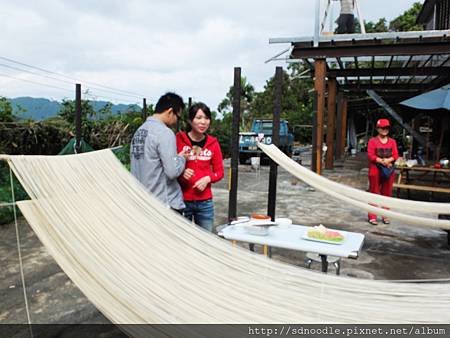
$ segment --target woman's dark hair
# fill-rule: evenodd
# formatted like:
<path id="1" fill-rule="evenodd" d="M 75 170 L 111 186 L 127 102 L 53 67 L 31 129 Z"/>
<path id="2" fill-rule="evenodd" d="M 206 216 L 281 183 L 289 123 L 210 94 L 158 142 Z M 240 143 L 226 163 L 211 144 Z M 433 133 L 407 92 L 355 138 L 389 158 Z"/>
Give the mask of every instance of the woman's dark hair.
<path id="1" fill-rule="evenodd" d="M 209 107 L 205 104 L 201 102 L 197 103 L 196 103 L 190 107 L 188 114 L 188 119 L 191 121 L 193 121 L 199 109 L 200 110 L 201 109 L 209 120 L 211 120 L 211 112 Z"/>

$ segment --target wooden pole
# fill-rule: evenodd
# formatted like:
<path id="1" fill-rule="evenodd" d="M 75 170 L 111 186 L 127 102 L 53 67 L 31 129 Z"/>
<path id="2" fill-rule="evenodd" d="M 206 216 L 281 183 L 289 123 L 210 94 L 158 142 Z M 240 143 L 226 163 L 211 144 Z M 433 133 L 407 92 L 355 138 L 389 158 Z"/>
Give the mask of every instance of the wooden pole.
<path id="1" fill-rule="evenodd" d="M 317 92 L 317 109 L 316 122 L 317 126 L 316 135 L 316 145 L 317 149 L 315 161 L 316 161 L 316 173 L 320 175 L 322 171 L 322 154 L 323 134 L 325 102 L 325 89 L 326 81 L 325 83 L 326 71 L 326 63 L 325 59 L 315 59 L 315 89 Z"/>
<path id="2" fill-rule="evenodd" d="M 148 114 L 146 99 L 147 98 L 143 98 L 143 103 L 142 118 L 144 123 L 147 118 Z"/>
<path id="3" fill-rule="evenodd" d="M 272 144 L 279 146 L 280 142 L 280 126 L 281 104 L 282 90 L 283 72 L 282 67 L 276 67 L 275 79 L 274 98 L 274 104 L 272 134 Z M 276 200 L 277 188 L 277 171 L 278 165 L 272 160 L 270 160 L 269 188 L 268 195 L 268 215 L 271 216 L 272 221 L 276 220 L 275 219 Z"/>
<path id="4" fill-rule="evenodd" d="M 231 160 L 229 176 L 229 180 L 230 184 L 229 189 L 229 201 L 228 218 L 229 222 L 237 218 L 237 199 L 238 177 L 238 168 L 239 146 L 239 129 L 240 113 L 241 91 L 241 67 L 235 67 L 234 70 L 233 113 L 231 139 Z"/>
<path id="5" fill-rule="evenodd" d="M 334 163 L 333 159 L 334 153 L 334 149 L 335 143 L 334 145 L 336 118 L 336 104 L 337 84 L 336 79 L 332 78 L 334 79 L 329 79 L 328 84 L 328 104 L 327 127 L 327 132 L 326 137 L 327 149 L 325 167 L 327 169 L 334 169 Z"/>
<path id="6" fill-rule="evenodd" d="M 337 96 L 337 108 L 336 129 L 336 141 L 335 156 L 335 160 L 340 160 L 342 155 L 341 151 L 342 147 L 341 148 L 342 132 L 342 119 L 343 97 L 343 93 L 339 92 Z"/>
<path id="7" fill-rule="evenodd" d="M 82 111 L 81 106 L 81 84 L 76 84 L 76 88 L 75 107 L 75 130 L 76 140 L 75 147 L 76 153 L 80 153 L 81 151 L 81 137 L 82 139 L 81 130 L 81 115 Z"/>
<path id="8" fill-rule="evenodd" d="M 347 116 L 348 102 L 346 97 L 343 97 L 342 106 L 342 120 L 341 129 L 342 127 L 341 134 L 341 143 L 340 141 L 341 149 L 341 156 L 344 155 L 345 157 L 345 151 L 347 132 Z"/>
<path id="9" fill-rule="evenodd" d="M 311 165 L 311 169 L 313 172 L 317 172 L 317 164 L 316 160 L 317 156 L 317 107 L 317 92 L 315 89 L 313 92 L 313 103 L 312 124 L 312 142 Z"/>

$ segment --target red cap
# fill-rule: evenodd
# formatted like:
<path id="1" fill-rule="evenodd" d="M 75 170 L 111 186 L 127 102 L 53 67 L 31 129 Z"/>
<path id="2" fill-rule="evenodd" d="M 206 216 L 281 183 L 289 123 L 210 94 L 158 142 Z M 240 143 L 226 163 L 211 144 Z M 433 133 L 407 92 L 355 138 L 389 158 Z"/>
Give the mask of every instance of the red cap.
<path id="1" fill-rule="evenodd" d="M 377 129 L 378 128 L 381 128 L 390 127 L 390 123 L 388 119 L 379 119 L 376 124 Z"/>

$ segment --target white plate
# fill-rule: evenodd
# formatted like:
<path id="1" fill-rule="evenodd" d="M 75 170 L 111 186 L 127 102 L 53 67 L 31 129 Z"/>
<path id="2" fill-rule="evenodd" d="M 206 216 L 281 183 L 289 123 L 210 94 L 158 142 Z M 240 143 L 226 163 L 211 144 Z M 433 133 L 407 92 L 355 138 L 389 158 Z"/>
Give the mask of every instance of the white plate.
<path id="1" fill-rule="evenodd" d="M 302 237 L 302 239 L 313 241 L 324 243 L 330 244 L 339 245 L 343 244 L 345 240 L 345 236 L 344 238 L 341 242 L 337 242 L 325 240 L 315 238 L 311 238 L 306 234 L 305 233 Z"/>
<path id="2" fill-rule="evenodd" d="M 290 225 L 292 225 L 292 220 L 288 218 L 277 218 L 276 217 L 275 222 L 280 228 L 289 228 Z"/>
<path id="3" fill-rule="evenodd" d="M 265 226 L 276 225 L 276 222 L 271 221 L 269 218 L 269 220 L 265 220 L 249 219 L 251 220 L 245 223 L 246 225 L 257 226 Z"/>
<path id="4" fill-rule="evenodd" d="M 245 226 L 244 228 L 247 233 L 252 235 L 261 236 L 267 236 L 269 232 L 268 227 L 262 226 Z"/>
<path id="5" fill-rule="evenodd" d="M 242 217 L 238 217 L 237 220 L 232 221 L 230 224 L 233 225 L 242 223 L 246 223 L 249 222 L 250 218 L 247 216 L 240 216 Z"/>

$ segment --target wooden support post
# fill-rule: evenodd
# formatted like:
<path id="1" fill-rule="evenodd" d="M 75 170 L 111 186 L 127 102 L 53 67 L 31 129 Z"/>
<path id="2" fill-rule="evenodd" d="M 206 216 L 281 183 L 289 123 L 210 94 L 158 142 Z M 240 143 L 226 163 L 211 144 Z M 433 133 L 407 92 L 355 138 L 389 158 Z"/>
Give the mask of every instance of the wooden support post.
<path id="1" fill-rule="evenodd" d="M 280 124 L 281 106 L 282 88 L 283 72 L 282 67 L 276 67 L 275 79 L 274 98 L 273 124 L 272 135 L 272 144 L 279 146 L 280 142 Z M 272 160 L 270 160 L 269 188 L 268 197 L 268 215 L 271 216 L 272 221 L 276 220 L 275 219 L 276 200 L 277 188 L 277 171 L 278 165 Z"/>
<path id="2" fill-rule="evenodd" d="M 334 158 L 333 160 L 334 152 L 334 148 L 335 144 L 334 143 L 336 119 L 336 104 L 337 84 L 336 79 L 332 78 L 334 79 L 329 79 L 328 84 L 328 105 L 327 124 L 326 141 L 327 145 L 327 149 L 325 167 L 327 169 L 334 169 Z"/>
<path id="3" fill-rule="evenodd" d="M 343 93 L 339 92 L 337 96 L 337 109 L 336 130 L 336 139 L 335 156 L 335 160 L 340 160 L 342 155 L 341 151 L 342 129 L 342 110 L 343 104 L 342 106 L 343 98 Z"/>
<path id="4" fill-rule="evenodd" d="M 370 119 L 369 116 L 369 112 L 368 110 L 366 117 L 366 124 L 364 140 L 364 144 L 367 152 L 367 148 L 369 137 L 369 123 Z"/>
<path id="5" fill-rule="evenodd" d="M 146 98 L 143 98 L 143 102 L 142 117 L 144 123 L 147 118 L 148 114 Z"/>
<path id="6" fill-rule="evenodd" d="M 345 150 L 347 134 L 347 120 L 348 102 L 346 97 L 343 97 L 342 104 L 342 120 L 341 129 L 342 127 L 341 134 L 341 139 L 340 143 L 341 149 L 340 154 L 345 156 Z"/>
<path id="7" fill-rule="evenodd" d="M 326 71 L 326 63 L 325 59 L 315 59 L 315 89 L 317 92 L 317 98 L 316 133 L 316 145 L 317 149 L 315 161 L 316 161 L 316 173 L 320 175 L 322 171 L 322 155 L 323 133 L 324 118 L 325 104 L 325 89 L 326 81 L 325 83 Z"/>
<path id="8" fill-rule="evenodd" d="M 81 116 L 82 112 L 81 105 L 81 84 L 76 84 L 76 88 L 75 107 L 75 132 L 76 140 L 75 147 L 76 153 L 80 153 L 81 151 Z"/>
<path id="9" fill-rule="evenodd" d="M 317 91 L 313 90 L 313 103 L 312 124 L 312 140 L 311 145 L 312 143 L 311 164 L 311 171 L 316 172 L 317 172 L 317 164 L 316 160 L 317 156 L 317 136 L 316 138 L 317 132 L 317 117 L 316 119 L 317 113 Z"/>
<path id="10" fill-rule="evenodd" d="M 231 153 L 230 175 L 229 198 L 228 218 L 229 222 L 237 218 L 237 199 L 238 177 L 238 168 L 239 146 L 239 129 L 240 113 L 241 91 L 241 67 L 235 67 L 234 70 L 233 111 L 231 138 L 231 147 L 230 145 Z"/>

